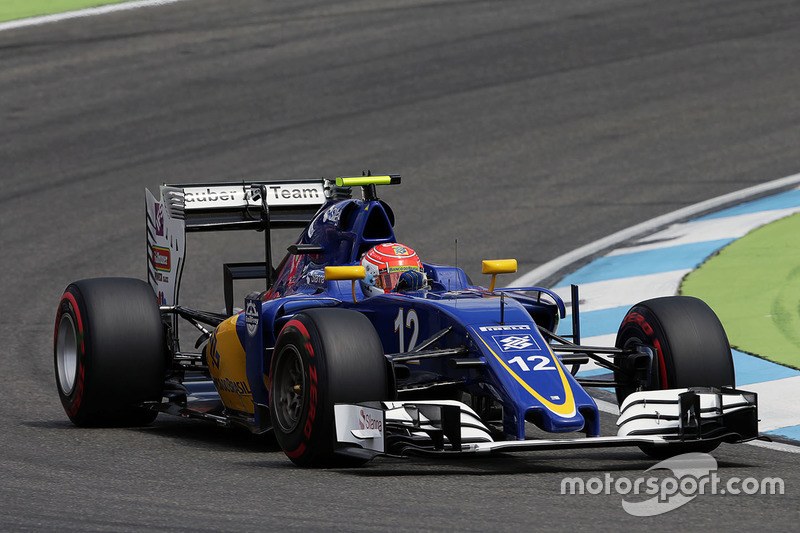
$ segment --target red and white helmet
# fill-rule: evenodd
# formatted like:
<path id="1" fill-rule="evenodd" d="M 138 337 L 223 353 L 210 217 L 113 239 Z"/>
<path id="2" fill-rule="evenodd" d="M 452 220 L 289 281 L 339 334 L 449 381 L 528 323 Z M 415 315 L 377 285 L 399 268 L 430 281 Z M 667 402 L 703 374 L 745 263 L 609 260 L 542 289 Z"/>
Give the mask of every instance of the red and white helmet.
<path id="1" fill-rule="evenodd" d="M 394 290 L 402 273 L 409 270 L 423 271 L 421 262 L 415 251 L 408 246 L 398 243 L 385 243 L 373 247 L 363 256 L 362 263 L 366 272 L 366 277 L 361 283 L 363 292 L 367 296 L 373 296 Z"/>

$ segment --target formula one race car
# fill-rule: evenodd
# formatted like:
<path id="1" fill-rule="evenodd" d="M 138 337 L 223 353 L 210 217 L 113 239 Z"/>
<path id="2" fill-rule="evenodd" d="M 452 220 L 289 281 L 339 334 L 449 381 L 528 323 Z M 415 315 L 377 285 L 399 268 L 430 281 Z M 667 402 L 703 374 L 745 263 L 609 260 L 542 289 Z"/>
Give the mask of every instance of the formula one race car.
<path id="1" fill-rule="evenodd" d="M 495 288 L 496 275 L 516 271 L 516 260 L 484 260 L 482 272 L 492 276 L 489 289 L 474 285 L 461 268 L 421 262 L 411 248 L 396 242 L 392 209 L 376 197 L 376 186 L 400 183 L 398 175 L 331 179 L 162 186 L 159 200 L 146 190 L 148 281 L 119 278 L 88 279 L 69 284 L 59 304 L 55 329 L 54 357 L 58 392 L 69 419 L 80 426 L 148 424 L 161 412 L 247 428 L 256 433 L 272 431 L 290 460 L 301 466 L 358 465 L 378 455 L 448 455 L 565 448 L 636 446 L 655 456 L 714 449 L 720 442 L 742 442 L 758 437 L 756 394 L 735 389 L 733 363 L 726 335 L 714 312 L 699 299 L 678 296 L 649 300 L 632 307 L 622 322 L 614 347 L 581 346 L 577 286 L 572 293 L 572 336 L 557 335 L 559 320 L 567 317 L 565 304 L 557 294 L 543 287 Z M 225 314 L 199 311 L 177 304 L 188 231 L 259 230 L 265 234 L 265 262 L 223 264 Z M 599 410 L 587 387 L 615 389 L 620 408 L 618 435 L 600 437 Z M 273 228 L 304 228 L 276 269 L 271 264 Z M 265 278 L 265 291 L 248 295 L 241 310 L 233 307 L 234 280 Z M 578 368 L 590 360 L 614 374 L 611 380 L 578 378 Z M 546 435 L 582 432 L 586 436 L 550 438 Z M 361 198 L 351 198 L 352 187 L 361 187 Z M 191 340 L 178 333 L 190 324 Z"/>

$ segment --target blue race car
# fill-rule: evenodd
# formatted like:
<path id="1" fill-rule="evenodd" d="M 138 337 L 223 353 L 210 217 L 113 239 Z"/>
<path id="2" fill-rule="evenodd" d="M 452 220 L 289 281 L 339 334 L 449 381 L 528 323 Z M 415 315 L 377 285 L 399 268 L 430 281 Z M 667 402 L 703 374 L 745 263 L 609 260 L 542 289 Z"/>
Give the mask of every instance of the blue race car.
<path id="1" fill-rule="evenodd" d="M 559 320 L 566 318 L 566 306 L 558 295 L 543 287 L 496 288 L 496 275 L 516 271 L 516 260 L 484 260 L 482 271 L 492 276 L 489 288 L 474 285 L 461 268 L 421 262 L 411 248 L 396 241 L 392 208 L 377 198 L 377 186 L 400 184 L 399 176 L 369 176 L 335 179 L 163 185 L 158 199 L 146 190 L 148 281 L 122 278 L 85 279 L 68 285 L 59 304 L 55 330 L 54 361 L 58 392 L 68 417 L 79 426 L 140 425 L 152 422 L 159 412 L 207 420 L 223 426 L 241 425 L 256 433 L 272 431 L 287 456 L 300 466 L 359 465 L 378 455 L 453 455 L 587 447 L 636 446 L 655 456 L 714 449 L 720 442 L 742 442 L 758 437 L 756 394 L 735 389 L 733 362 L 726 335 L 714 312 L 700 300 L 681 296 L 648 300 L 635 305 L 623 319 L 614 347 L 581 346 L 577 286 L 572 292 L 572 336 L 557 335 Z M 225 314 L 201 311 L 179 305 L 178 297 L 189 231 L 260 230 L 265 236 L 265 262 L 223 264 Z M 601 436 L 598 406 L 586 387 L 615 389 L 620 409 L 617 435 Z M 278 267 L 271 265 L 273 228 L 303 228 Z M 264 291 L 250 294 L 240 310 L 233 307 L 234 280 L 265 279 Z M 609 371 L 613 379 L 576 377 L 581 365 L 591 361 Z"/>

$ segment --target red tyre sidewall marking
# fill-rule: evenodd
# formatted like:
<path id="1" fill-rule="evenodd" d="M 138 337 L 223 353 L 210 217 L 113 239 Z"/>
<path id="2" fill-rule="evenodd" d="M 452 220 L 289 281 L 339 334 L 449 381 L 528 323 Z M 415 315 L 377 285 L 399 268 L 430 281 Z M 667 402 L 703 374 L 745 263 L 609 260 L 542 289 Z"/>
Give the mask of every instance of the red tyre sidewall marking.
<path id="1" fill-rule="evenodd" d="M 634 312 L 628 315 L 623 323 L 623 327 L 630 323 L 636 323 L 648 337 L 648 339 L 653 345 L 656 350 L 658 361 L 660 389 L 665 390 L 669 388 L 667 381 L 667 375 L 663 351 L 661 347 L 659 339 L 655 335 L 653 328 L 642 315 Z"/>
<path id="2" fill-rule="evenodd" d="M 313 431 L 316 416 L 318 399 L 317 388 L 317 370 L 315 356 L 309 333 L 307 329 L 303 323 L 293 318 L 286 324 L 285 328 L 294 327 L 304 339 L 304 346 L 309 356 L 308 377 L 309 375 L 309 404 L 306 418 L 306 422 L 303 428 L 303 441 L 296 449 L 284 452 L 289 458 L 296 458 L 302 455 L 307 449 L 307 443 Z"/>
<path id="3" fill-rule="evenodd" d="M 85 370 L 85 338 L 82 318 L 79 309 L 76 299 L 71 293 L 66 292 L 63 296 L 59 306 L 59 311 L 57 315 L 54 336 L 54 352 L 57 347 L 57 337 L 59 324 L 66 307 L 71 311 L 77 322 L 78 336 L 79 345 L 77 382 L 74 391 L 70 396 L 74 396 L 69 409 L 66 409 L 68 416 L 75 416 L 80 408 L 84 394 Z"/>

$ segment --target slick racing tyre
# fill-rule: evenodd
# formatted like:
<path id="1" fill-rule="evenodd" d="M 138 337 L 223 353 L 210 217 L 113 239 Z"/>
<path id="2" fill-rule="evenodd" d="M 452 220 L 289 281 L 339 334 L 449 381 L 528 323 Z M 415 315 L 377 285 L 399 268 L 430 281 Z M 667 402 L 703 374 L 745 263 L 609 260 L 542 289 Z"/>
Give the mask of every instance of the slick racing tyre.
<path id="1" fill-rule="evenodd" d="M 54 362 L 57 388 L 63 406 L 70 420 L 78 426 L 136 426 L 150 424 L 155 418 L 158 412 L 140 407 L 142 402 L 160 400 L 165 376 L 166 354 L 163 326 L 157 300 L 150 286 L 141 280 L 122 278 L 99 278 L 77 281 L 67 287 L 59 304 L 55 323 Z"/>
<path id="2" fill-rule="evenodd" d="M 282 329 L 277 339 L 273 353 L 270 375 L 269 408 L 276 439 L 287 456 L 297 465 L 309 467 L 356 466 L 369 459 L 335 454 L 334 404 L 339 403 L 354 403 L 389 399 L 389 380 L 382 344 L 370 321 L 363 315 L 354 311 L 338 309 L 312 309 L 295 315 Z"/>
<path id="3" fill-rule="evenodd" d="M 735 387 L 735 375 L 730 346 L 724 329 L 717 316 L 706 303 L 697 298 L 684 296 L 672 296 L 652 299 L 638 303 L 628 311 L 618 331 L 615 345 L 619 348 L 631 348 L 641 344 L 655 348 L 650 374 L 651 378 L 648 390 L 671 389 L 691 387 Z M 647 454 L 660 457 L 691 451 L 712 451 L 719 443 L 698 443 L 670 447 L 669 451 L 645 447 L 641 447 Z M 631 386 L 620 385 L 616 390 L 618 405 L 635 389 Z M 615 375 L 616 383 L 624 383 L 624 376 Z"/>

